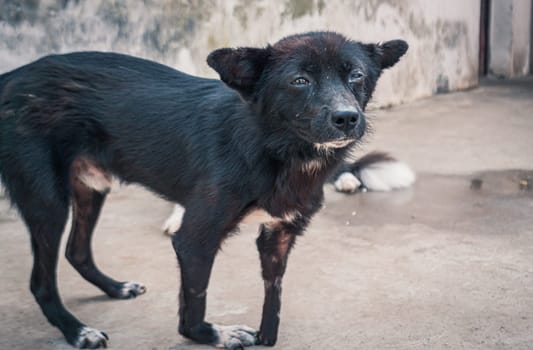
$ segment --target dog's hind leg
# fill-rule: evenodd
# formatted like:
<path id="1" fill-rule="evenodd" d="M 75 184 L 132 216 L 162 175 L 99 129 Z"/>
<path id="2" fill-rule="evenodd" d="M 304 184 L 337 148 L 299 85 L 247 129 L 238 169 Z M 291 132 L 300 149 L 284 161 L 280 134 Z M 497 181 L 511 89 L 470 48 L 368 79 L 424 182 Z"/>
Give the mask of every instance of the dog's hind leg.
<path id="1" fill-rule="evenodd" d="M 52 167 L 51 156 L 43 145 L 36 145 L 29 141 L 17 143 L 26 152 L 18 152 L 19 156 L 10 158 L 10 166 L 5 169 L 4 178 L 6 187 L 12 200 L 16 205 L 31 234 L 31 244 L 34 257 L 30 283 L 30 288 L 43 313 L 50 323 L 60 329 L 69 343 L 75 346 L 92 348 L 105 347 L 108 339 L 104 333 L 84 325 L 63 306 L 58 290 L 56 272 L 59 246 L 64 227 L 68 217 L 69 199 L 67 175 L 59 174 L 58 166 Z"/>
<path id="2" fill-rule="evenodd" d="M 181 272 L 180 304 L 179 313 L 179 333 L 197 342 L 231 350 L 240 349 L 246 346 L 255 345 L 257 332 L 253 329 L 246 326 L 219 326 L 205 321 L 207 287 L 216 254 L 222 241 L 237 224 L 237 215 L 231 219 L 231 212 L 223 207 L 207 209 L 208 204 L 193 206 L 187 206 L 181 227 L 173 237 L 173 245 L 177 255 Z"/>
<path id="3" fill-rule="evenodd" d="M 97 267 L 93 259 L 91 247 L 91 239 L 95 225 L 109 189 L 106 185 L 106 174 L 93 166 L 93 170 L 89 172 L 87 161 L 83 160 L 76 160 L 73 164 L 71 173 L 72 203 L 73 212 L 72 225 L 66 251 L 66 257 L 73 267 L 88 281 L 98 287 L 108 295 L 114 298 L 124 299 L 131 298 L 144 293 L 146 289 L 142 284 L 131 282 L 119 282 L 103 274 Z"/>
<path id="4" fill-rule="evenodd" d="M 67 208 L 52 208 L 48 205 L 47 210 L 51 218 L 45 222 L 41 222 L 25 217 L 32 236 L 31 240 L 34 257 L 30 288 L 36 300 L 49 322 L 60 329 L 69 343 L 80 348 L 91 348 L 106 347 L 108 338 L 106 334 L 102 332 L 84 325 L 63 306 L 58 292 L 56 276 L 58 253 L 61 235 L 68 213 Z"/>

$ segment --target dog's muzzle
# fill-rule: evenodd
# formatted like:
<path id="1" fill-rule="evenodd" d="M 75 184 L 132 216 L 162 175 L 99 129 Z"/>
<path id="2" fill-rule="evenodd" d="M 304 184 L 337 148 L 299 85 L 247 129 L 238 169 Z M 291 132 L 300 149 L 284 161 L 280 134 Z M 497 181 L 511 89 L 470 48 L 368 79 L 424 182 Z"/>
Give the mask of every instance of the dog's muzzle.
<path id="1" fill-rule="evenodd" d="M 336 111 L 331 114 L 331 123 L 334 127 L 347 134 L 357 126 L 360 120 L 362 115 L 363 114 L 356 110 L 342 110 L 340 111 Z"/>
<path id="2" fill-rule="evenodd" d="M 330 122 L 333 127 L 338 130 L 344 133 L 348 139 L 354 138 L 358 138 L 362 137 L 365 131 L 366 127 L 366 122 L 364 113 L 358 109 L 344 109 L 342 110 L 337 110 L 332 112 L 330 116 Z"/>

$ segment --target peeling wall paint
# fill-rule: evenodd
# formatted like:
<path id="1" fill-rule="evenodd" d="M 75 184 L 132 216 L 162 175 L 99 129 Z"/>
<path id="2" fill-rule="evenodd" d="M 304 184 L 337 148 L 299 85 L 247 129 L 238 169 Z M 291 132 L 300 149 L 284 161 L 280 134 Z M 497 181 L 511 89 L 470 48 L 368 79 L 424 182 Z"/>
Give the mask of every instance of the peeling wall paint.
<path id="1" fill-rule="evenodd" d="M 256 46 L 274 42 L 286 35 L 309 30 L 334 30 L 361 41 L 382 41 L 402 37 L 410 43 L 410 50 L 397 67 L 384 75 L 378 86 L 375 104 L 383 106 L 409 101 L 439 92 L 468 88 L 478 84 L 479 1 L 450 0 L 445 2 L 417 0 L 366 0 L 362 1 L 340 0 L 225 0 L 152 0 L 134 1 L 100 0 L 83 1 L 79 0 L 0 0 L 0 73 L 9 70 L 46 54 L 79 50 L 97 50 L 114 51 L 141 56 L 159 61 L 192 74 L 214 77 L 215 73 L 208 68 L 205 58 L 212 49 L 225 46 Z"/>

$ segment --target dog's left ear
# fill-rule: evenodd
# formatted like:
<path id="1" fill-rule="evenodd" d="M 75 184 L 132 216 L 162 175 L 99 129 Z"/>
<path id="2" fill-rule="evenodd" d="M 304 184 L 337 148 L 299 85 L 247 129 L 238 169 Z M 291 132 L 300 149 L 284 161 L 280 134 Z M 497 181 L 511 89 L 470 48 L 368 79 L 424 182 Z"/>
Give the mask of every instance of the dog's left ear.
<path id="1" fill-rule="evenodd" d="M 370 54 L 371 58 L 373 59 L 380 65 L 381 69 L 385 69 L 391 67 L 398 62 L 401 57 L 405 54 L 409 47 L 406 41 L 402 40 L 393 40 L 391 41 L 383 42 L 376 44 L 369 44 L 365 45 L 367 50 Z"/>
<path id="2" fill-rule="evenodd" d="M 209 54 L 207 58 L 208 65 L 218 72 L 222 81 L 232 88 L 236 90 L 246 99 L 250 98 L 253 93 L 256 83 L 260 78 L 264 68 L 268 61 L 269 53 L 269 49 L 255 48 L 239 48 L 235 49 L 223 48 L 214 51 Z"/>

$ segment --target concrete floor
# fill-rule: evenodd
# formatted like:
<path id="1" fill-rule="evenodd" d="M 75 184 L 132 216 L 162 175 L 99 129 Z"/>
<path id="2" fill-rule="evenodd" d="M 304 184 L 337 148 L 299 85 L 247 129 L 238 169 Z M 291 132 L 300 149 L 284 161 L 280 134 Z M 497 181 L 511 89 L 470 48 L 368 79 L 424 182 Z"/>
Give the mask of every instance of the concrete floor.
<path id="1" fill-rule="evenodd" d="M 489 82 L 475 90 L 439 96 L 388 110 L 374 111 L 375 133 L 365 148 L 387 150 L 408 162 L 420 175 L 414 189 L 392 193 L 366 193 L 349 196 L 338 194 L 327 188 L 326 208 L 318 215 L 291 255 L 285 281 L 280 335 L 277 349 L 305 349 L 533 349 L 533 190 L 519 189 L 520 180 L 533 182 L 533 78 L 510 82 Z M 62 257 L 59 269 L 60 287 L 64 301 L 71 311 L 89 325 L 106 331 L 110 336 L 110 346 L 115 349 L 209 349 L 189 342 L 176 334 L 178 277 L 175 258 L 168 237 L 161 235 L 160 226 L 171 209 L 171 205 L 136 187 L 115 189 L 106 205 L 98 227 L 94 244 L 97 260 L 103 270 L 118 278 L 144 281 L 149 293 L 133 300 L 112 301 L 82 279 Z M 0 349 L 69 349 L 56 329 L 48 325 L 28 290 L 31 261 L 30 245 L 23 224 L 3 211 L 0 224 Z M 242 224 L 241 234 L 229 239 L 217 259 L 208 297 L 208 319 L 217 323 L 258 325 L 263 294 L 258 259 L 255 248 L 256 224 Z M 473 178 L 483 181 L 480 189 L 471 189 Z"/>

